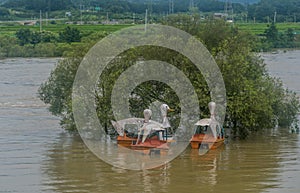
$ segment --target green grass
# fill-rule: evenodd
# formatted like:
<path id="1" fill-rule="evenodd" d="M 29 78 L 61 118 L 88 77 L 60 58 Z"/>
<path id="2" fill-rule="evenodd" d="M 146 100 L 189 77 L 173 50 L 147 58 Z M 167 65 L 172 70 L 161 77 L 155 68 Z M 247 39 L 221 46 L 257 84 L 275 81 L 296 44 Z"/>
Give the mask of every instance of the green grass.
<path id="1" fill-rule="evenodd" d="M 251 33 L 256 35 L 263 34 L 266 29 L 267 29 L 270 24 L 264 23 L 254 23 L 256 24 L 250 23 L 238 23 L 236 24 L 235 24 L 239 29 L 243 31 L 247 31 Z M 286 31 L 288 28 L 292 28 L 297 34 L 300 34 L 300 23 L 276 23 L 276 26 L 279 31 L 282 32 Z"/>
<path id="2" fill-rule="evenodd" d="M 50 24 L 48 25 L 43 25 L 42 28 L 43 30 L 52 32 L 57 33 L 61 31 L 66 27 L 69 26 L 79 29 L 82 33 L 103 31 L 109 32 L 113 32 L 121 29 L 127 27 L 132 26 L 130 25 L 85 25 L 65 24 L 58 24 L 52 25 L 54 24 Z M 9 26 L 1 25 L 0 23 L 0 33 L 1 37 L 3 35 L 15 36 L 13 35 L 17 32 L 16 31 L 22 28 L 27 28 L 32 30 L 36 30 L 36 31 L 40 30 L 40 27 L 38 26 L 25 26 L 19 25 Z"/>
<path id="3" fill-rule="evenodd" d="M 47 24 L 49 25 L 44 25 L 43 24 L 42 29 L 46 31 L 50 31 L 56 33 L 63 30 L 66 26 L 69 26 L 74 27 L 78 29 L 84 34 L 86 34 L 90 32 L 95 32 L 100 31 L 113 32 L 119 30 L 123 28 L 131 26 L 132 25 L 100 25 L 102 24 L 96 25 L 87 25 L 65 24 Z M 249 32 L 256 35 L 263 34 L 266 29 L 267 29 L 269 24 L 265 23 L 235 23 L 235 27 L 236 25 L 240 30 Z M 40 26 L 25 26 L 19 25 L 9 26 L 1 24 L 0 25 L 0 36 L 5 35 L 14 36 L 15 32 L 21 28 L 28 28 L 34 30 L 40 30 Z M 281 32 L 285 31 L 289 28 L 292 28 L 298 34 L 300 34 L 300 23 L 277 23 L 276 25 L 278 30 Z"/>

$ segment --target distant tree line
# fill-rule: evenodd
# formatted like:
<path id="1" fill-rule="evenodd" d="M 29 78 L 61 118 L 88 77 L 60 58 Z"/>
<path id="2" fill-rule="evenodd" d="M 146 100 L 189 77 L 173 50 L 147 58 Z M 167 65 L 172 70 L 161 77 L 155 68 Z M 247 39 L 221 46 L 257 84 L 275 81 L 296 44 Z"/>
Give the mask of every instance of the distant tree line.
<path id="1" fill-rule="evenodd" d="M 162 1 L 164 0 L 156 1 L 145 0 L 141 1 L 137 0 L 133 1 L 125 0 L 63 0 L 65 1 L 57 0 L 8 0 L 3 6 L 7 8 L 11 8 L 19 10 L 46 11 L 51 11 L 77 9 L 83 9 L 89 7 L 98 7 L 102 11 L 106 12 L 121 13 L 131 12 L 138 13 L 144 13 L 146 8 L 153 13 L 169 13 L 169 1 Z M 200 10 L 205 12 L 216 11 L 224 10 L 224 2 L 219 1 L 207 0 L 194 0 L 194 6 Z M 173 12 L 185 12 L 189 11 L 190 7 L 189 1 L 185 0 L 174 0 Z"/>
<path id="2" fill-rule="evenodd" d="M 300 21 L 300 1 L 298 0 L 261 0 L 260 2 L 249 6 L 248 9 L 248 14 L 249 18 L 254 19 L 259 22 L 293 22 Z"/>
<path id="3" fill-rule="evenodd" d="M 219 12 L 224 12 L 226 8 L 228 12 L 233 11 L 233 15 L 246 15 L 249 20 L 260 22 L 270 22 L 275 20 L 278 22 L 292 22 L 300 20 L 300 0 L 262 0 L 258 2 L 255 0 L 251 1 L 251 0 L 246 1 L 242 0 L 232 1 L 232 4 L 226 4 L 226 0 L 195 0 L 192 8 L 189 0 L 174 0 L 174 6 L 170 5 L 168 0 L 63 0 L 9 0 L 3 4 L 0 10 L 0 19 L 4 19 L 10 14 L 8 9 L 12 9 L 27 12 L 51 11 L 66 11 L 91 9 L 96 12 L 107 13 L 107 12 L 119 14 L 132 13 L 143 14 L 147 8 L 150 14 L 164 14 L 188 12 L 202 12 L 206 13 Z"/>
<path id="4" fill-rule="evenodd" d="M 39 12 L 40 10 L 43 11 L 49 11 L 66 10 L 71 8 L 74 7 L 73 2 L 72 4 L 71 0 L 9 0 L 3 4 L 3 7 L 10 8 L 12 8 L 16 10 L 29 10 Z"/>

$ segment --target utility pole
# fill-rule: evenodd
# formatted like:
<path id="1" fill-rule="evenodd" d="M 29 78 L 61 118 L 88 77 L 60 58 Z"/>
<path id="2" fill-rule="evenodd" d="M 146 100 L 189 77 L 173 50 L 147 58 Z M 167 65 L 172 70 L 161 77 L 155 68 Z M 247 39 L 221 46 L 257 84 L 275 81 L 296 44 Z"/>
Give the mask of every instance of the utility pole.
<path id="1" fill-rule="evenodd" d="M 169 0 L 169 14 L 175 13 L 174 12 L 174 1 L 173 0 Z"/>
<path id="2" fill-rule="evenodd" d="M 274 16 L 274 23 L 276 23 L 277 13 L 277 11 L 275 11 Z"/>
<path id="3" fill-rule="evenodd" d="M 189 6 L 190 12 L 194 7 L 194 1 L 192 0 L 190 0 Z"/>
<path id="4" fill-rule="evenodd" d="M 110 23 L 109 22 L 109 15 L 107 11 L 106 18 L 106 24 Z"/>
<path id="5" fill-rule="evenodd" d="M 149 14 L 150 18 L 153 10 L 151 9 L 153 9 L 152 5 L 152 3 L 153 5 L 152 0 L 148 0 L 148 9 L 147 7 Z"/>
<path id="6" fill-rule="evenodd" d="M 246 0 L 246 23 L 248 23 L 248 8 L 249 4 L 248 0 Z"/>
<path id="7" fill-rule="evenodd" d="M 133 13 L 133 24 L 135 24 L 135 13 Z"/>
<path id="8" fill-rule="evenodd" d="M 51 15 L 51 0 L 49 0 L 48 3 L 48 11 L 46 13 L 46 25 L 48 25 L 48 20 L 50 13 Z M 49 12 L 49 15 L 48 14 Z"/>
<path id="9" fill-rule="evenodd" d="M 80 25 L 82 25 L 82 4 L 80 4 Z"/>
<path id="10" fill-rule="evenodd" d="M 40 9 L 40 32 L 42 32 L 42 11 Z"/>
<path id="11" fill-rule="evenodd" d="M 229 5 L 229 6 L 231 13 L 231 20 L 234 21 L 233 10 L 232 1 L 230 0 Z"/>
<path id="12" fill-rule="evenodd" d="M 46 26 L 48 26 L 48 12 L 46 12 Z"/>
<path id="13" fill-rule="evenodd" d="M 148 15 L 148 10 L 146 8 L 145 17 L 145 33 L 147 30 L 147 21 L 148 23 L 147 19 Z"/>
<path id="14" fill-rule="evenodd" d="M 233 22 L 233 9 L 231 0 L 226 0 L 224 7 L 224 11 L 226 15 L 227 13 L 228 18 L 230 18 Z"/>

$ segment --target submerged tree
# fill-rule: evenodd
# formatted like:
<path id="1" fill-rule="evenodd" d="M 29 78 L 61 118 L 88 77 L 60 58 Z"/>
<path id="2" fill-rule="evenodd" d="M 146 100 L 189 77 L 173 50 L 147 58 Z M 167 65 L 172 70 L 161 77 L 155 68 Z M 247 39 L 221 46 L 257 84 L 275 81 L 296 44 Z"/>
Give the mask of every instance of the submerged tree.
<path id="1" fill-rule="evenodd" d="M 60 41 L 69 43 L 74 42 L 79 42 L 81 41 L 81 37 L 80 32 L 77 28 L 73 28 L 69 26 L 68 26 L 61 32 L 59 32 L 59 37 Z"/>
<path id="2" fill-rule="evenodd" d="M 252 132 L 267 128 L 271 128 L 278 124 L 280 126 L 289 127 L 297 120 L 296 115 L 299 110 L 299 102 L 295 94 L 290 91 L 284 89 L 280 81 L 274 78 L 270 77 L 266 70 L 265 65 L 258 55 L 252 52 L 255 39 L 249 34 L 240 32 L 239 30 L 220 20 L 201 21 L 199 17 L 195 16 L 180 16 L 172 16 L 163 22 L 168 25 L 172 25 L 188 32 L 201 40 L 207 47 L 215 59 L 222 73 L 226 88 L 227 100 L 227 110 L 225 122 L 225 127 L 232 128 L 234 135 L 244 138 Z M 103 122 L 108 133 L 112 127 L 109 120 L 114 119 L 112 111 L 110 97 L 115 82 L 122 73 L 137 61 L 150 60 L 158 60 L 167 62 L 179 68 L 189 78 L 195 89 L 200 103 L 201 116 L 208 116 L 207 104 L 210 100 L 210 91 L 201 73 L 188 59 L 174 51 L 159 47 L 142 46 L 128 50 L 115 59 L 105 70 L 101 76 L 95 92 L 96 107 L 99 119 Z M 54 114 L 62 117 L 62 124 L 65 128 L 72 129 L 76 129 L 74 123 L 71 106 L 72 102 L 71 93 L 72 85 L 76 71 L 81 60 L 84 55 L 97 39 L 94 41 L 87 43 L 85 47 L 75 49 L 70 58 L 61 61 L 45 83 L 39 89 L 40 97 L 44 102 L 50 104 L 49 110 Z M 140 85 L 133 91 L 130 103 L 130 109 L 134 115 L 141 116 L 142 110 L 155 101 L 165 102 L 177 110 L 174 114 L 173 125 L 177 125 L 179 120 L 180 106 L 179 101 L 174 92 L 166 85 L 160 82 L 153 81 L 149 81 Z"/>
<path id="3" fill-rule="evenodd" d="M 291 48 L 295 46 L 295 33 L 293 29 L 291 28 L 289 28 L 284 32 L 283 33 L 279 32 L 277 28 L 275 23 L 273 23 L 265 30 L 264 35 L 265 37 L 262 41 L 264 49 L 277 48 Z"/>

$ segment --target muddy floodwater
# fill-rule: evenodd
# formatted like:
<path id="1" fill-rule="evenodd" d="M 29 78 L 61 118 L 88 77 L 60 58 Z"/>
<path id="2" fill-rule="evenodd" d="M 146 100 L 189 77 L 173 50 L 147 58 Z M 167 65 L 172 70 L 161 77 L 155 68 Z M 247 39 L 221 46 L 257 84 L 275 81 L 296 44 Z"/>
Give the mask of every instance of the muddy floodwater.
<path id="1" fill-rule="evenodd" d="M 155 169 L 142 171 L 134 171 L 119 169 L 101 161 L 88 150 L 78 134 L 71 134 L 61 129 L 59 125 L 59 120 L 48 112 L 46 107 L 37 97 L 37 90 L 40 84 L 46 80 L 58 59 L 40 58 L 29 59 L 20 58 L 0 60 L 0 192 L 26 192 L 30 193 L 39 192 L 126 192 L 138 193 L 143 192 L 211 192 L 222 193 L 235 192 L 239 193 L 244 192 L 289 192 L 300 193 L 300 135 L 290 133 L 288 129 L 273 129 L 256 135 L 245 141 L 231 140 L 221 148 L 210 152 L 202 156 L 189 148 L 173 161 L 161 167 Z M 300 94 L 300 51 L 289 51 L 275 54 L 263 54 L 271 74 L 282 78 L 284 85 Z"/>

